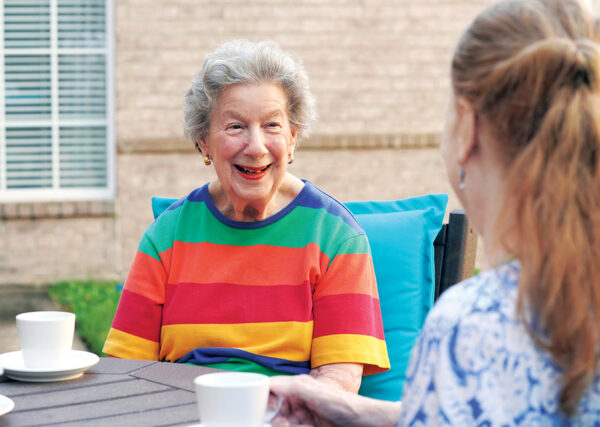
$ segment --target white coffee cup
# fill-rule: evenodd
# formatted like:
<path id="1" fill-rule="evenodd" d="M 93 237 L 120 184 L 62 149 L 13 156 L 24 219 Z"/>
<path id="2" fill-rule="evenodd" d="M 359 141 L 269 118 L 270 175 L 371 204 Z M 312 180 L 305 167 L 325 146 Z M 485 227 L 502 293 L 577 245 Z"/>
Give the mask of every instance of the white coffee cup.
<path id="1" fill-rule="evenodd" d="M 221 372 L 202 375 L 194 378 L 199 416 L 203 427 L 237 427 L 241 426 L 254 427 L 261 427 L 272 419 L 279 409 L 281 399 L 275 411 L 267 411 L 269 392 L 269 378 L 265 375 L 256 373 L 236 372 Z"/>
<path id="2" fill-rule="evenodd" d="M 64 366 L 72 349 L 75 323 L 75 315 L 69 312 L 47 311 L 20 313 L 16 317 L 17 329 L 25 367 L 32 369 L 53 369 Z"/>

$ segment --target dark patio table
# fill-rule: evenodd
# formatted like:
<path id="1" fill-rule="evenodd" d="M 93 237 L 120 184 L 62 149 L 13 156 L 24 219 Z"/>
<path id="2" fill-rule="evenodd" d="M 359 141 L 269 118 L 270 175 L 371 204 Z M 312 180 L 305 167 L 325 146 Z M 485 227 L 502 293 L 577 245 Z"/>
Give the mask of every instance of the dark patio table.
<path id="1" fill-rule="evenodd" d="M 107 358 L 101 358 L 98 364 L 89 369 L 79 378 L 60 382 L 44 383 L 17 382 L 0 375 L 0 394 L 10 397 L 15 403 L 14 410 L 0 417 L 0 427 L 25 426 L 75 425 L 112 426 L 160 426 L 189 425 L 199 423 L 198 419 L 193 379 L 197 376 L 218 370 L 197 366 L 171 363 Z"/>

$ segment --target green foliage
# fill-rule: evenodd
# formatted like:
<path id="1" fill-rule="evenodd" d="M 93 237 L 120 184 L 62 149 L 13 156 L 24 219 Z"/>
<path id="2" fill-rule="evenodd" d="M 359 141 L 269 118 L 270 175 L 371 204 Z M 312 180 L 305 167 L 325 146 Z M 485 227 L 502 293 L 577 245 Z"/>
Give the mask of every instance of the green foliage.
<path id="1" fill-rule="evenodd" d="M 118 283 L 114 281 L 88 281 L 68 281 L 52 284 L 49 288 L 49 296 L 65 310 L 76 314 L 76 327 L 78 334 L 90 350 L 100 356 L 106 356 L 102 352 L 102 348 L 113 320 L 121 293 L 117 287 Z"/>

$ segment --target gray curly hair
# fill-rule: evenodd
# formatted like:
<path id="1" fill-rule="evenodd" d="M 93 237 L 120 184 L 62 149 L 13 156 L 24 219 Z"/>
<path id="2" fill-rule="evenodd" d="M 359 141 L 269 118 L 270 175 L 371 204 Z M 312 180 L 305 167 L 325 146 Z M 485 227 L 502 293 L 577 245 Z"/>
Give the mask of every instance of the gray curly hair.
<path id="1" fill-rule="evenodd" d="M 193 80 L 191 86 L 185 95 L 183 107 L 184 113 L 184 135 L 195 144 L 208 136 L 212 114 L 224 90 L 230 85 L 242 83 L 277 83 L 286 91 L 288 113 L 290 125 L 297 133 L 297 141 L 307 138 L 312 124 L 316 118 L 315 101 L 309 89 L 308 78 L 302 64 L 272 41 L 264 41 L 253 43 L 247 40 L 233 40 L 225 43 L 207 55 L 200 72 Z"/>

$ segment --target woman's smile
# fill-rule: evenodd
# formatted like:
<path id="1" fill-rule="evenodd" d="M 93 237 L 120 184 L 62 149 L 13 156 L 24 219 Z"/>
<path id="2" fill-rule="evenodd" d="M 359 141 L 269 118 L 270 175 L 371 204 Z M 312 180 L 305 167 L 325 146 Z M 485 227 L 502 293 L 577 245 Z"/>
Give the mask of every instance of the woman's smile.
<path id="1" fill-rule="evenodd" d="M 265 176 L 267 172 L 271 165 L 271 163 L 263 167 L 257 167 L 245 166 L 234 164 L 235 168 L 239 171 L 239 173 L 243 178 L 251 180 L 257 180 Z"/>

